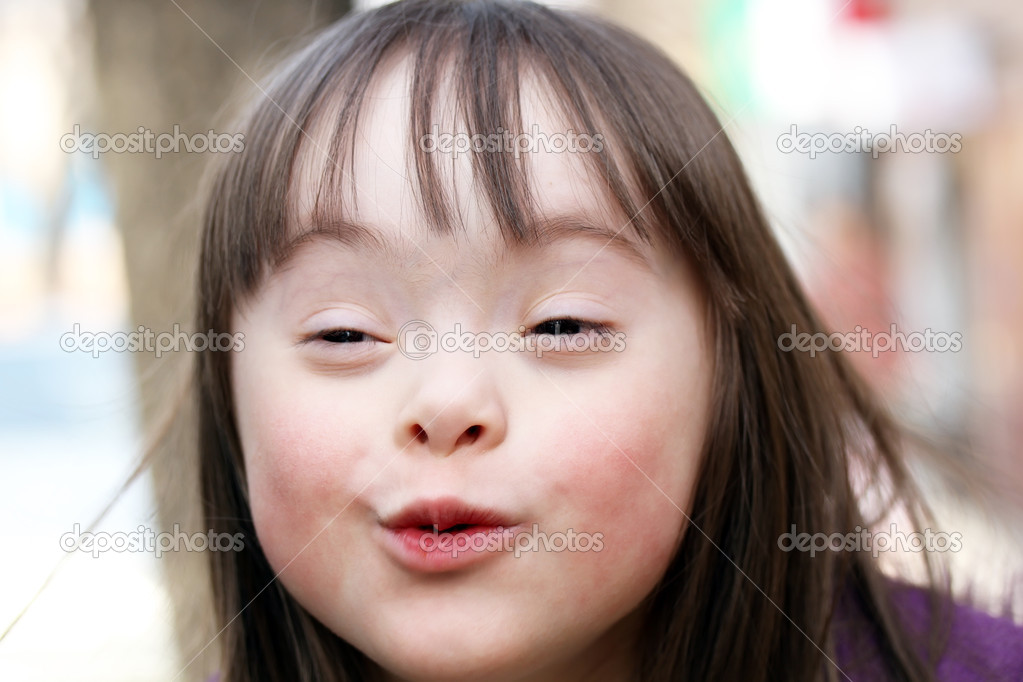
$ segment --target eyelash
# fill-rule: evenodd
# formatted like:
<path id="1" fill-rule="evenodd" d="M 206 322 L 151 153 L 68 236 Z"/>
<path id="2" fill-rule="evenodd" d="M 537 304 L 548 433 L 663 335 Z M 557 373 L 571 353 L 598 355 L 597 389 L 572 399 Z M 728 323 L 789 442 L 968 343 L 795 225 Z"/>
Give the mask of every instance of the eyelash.
<path id="1" fill-rule="evenodd" d="M 537 324 L 527 330 L 527 334 L 563 336 L 570 336 L 582 333 L 593 332 L 600 334 L 608 333 L 612 330 L 608 325 L 572 317 L 552 317 Z M 321 331 L 310 337 L 309 341 L 319 340 L 332 345 L 341 345 L 361 343 L 370 340 L 379 341 L 367 333 L 359 330 L 348 328 L 336 328 Z M 562 331 L 562 326 L 576 326 L 580 330 L 570 333 Z M 543 332 L 537 330 L 553 325 L 553 329 Z M 337 338 L 343 336 L 344 340 Z"/>
<path id="2" fill-rule="evenodd" d="M 552 335 L 570 336 L 590 331 L 600 334 L 607 333 L 611 331 L 610 327 L 606 324 L 588 321 L 577 318 L 569 317 L 555 317 L 543 321 L 529 329 L 528 332 L 532 334 L 537 334 L 536 330 L 546 325 L 557 324 L 556 330 L 560 332 L 560 327 L 565 323 L 578 326 L 580 331 L 569 334 L 565 333 Z"/>
<path id="3" fill-rule="evenodd" d="M 324 331 L 318 334 L 318 338 L 329 343 L 356 343 L 364 340 L 364 338 L 370 336 L 367 334 L 358 330 L 343 328 Z M 359 339 L 349 339 L 344 341 L 332 339 L 328 337 L 342 335 L 359 336 Z"/>
<path id="4" fill-rule="evenodd" d="M 368 333 L 350 328 L 335 328 L 333 329 L 328 329 L 318 332 L 307 339 L 309 341 L 320 341 L 334 345 L 344 345 L 362 343 L 366 341 L 380 341 Z M 359 337 L 354 339 L 340 340 L 333 340 L 329 337 L 336 337 L 342 335 Z"/>

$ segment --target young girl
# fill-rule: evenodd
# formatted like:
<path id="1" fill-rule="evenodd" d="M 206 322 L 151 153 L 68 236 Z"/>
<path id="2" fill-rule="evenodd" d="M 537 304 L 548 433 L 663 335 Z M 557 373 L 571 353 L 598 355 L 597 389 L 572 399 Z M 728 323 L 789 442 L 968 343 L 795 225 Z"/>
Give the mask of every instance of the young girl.
<path id="1" fill-rule="evenodd" d="M 635 36 L 595 19 L 521 2 L 411 0 L 341 20 L 281 67 L 244 119 L 245 148 L 217 168 L 204 226 L 197 328 L 243 334 L 244 351 L 201 353 L 197 369 L 204 513 L 210 529 L 247 538 L 243 552 L 210 552 L 221 634 L 222 680 L 940 680 L 1023 679 L 1023 639 L 1011 623 L 951 604 L 936 570 L 927 586 L 910 588 L 883 577 L 870 550 L 799 551 L 798 533 L 861 536 L 872 521 L 857 502 L 864 489 L 879 490 L 920 531 L 928 519 L 899 453 L 903 438 L 839 353 L 783 351 L 777 340 L 787 332 L 823 329 L 769 231 L 735 153 L 693 84 L 664 56 Z"/>

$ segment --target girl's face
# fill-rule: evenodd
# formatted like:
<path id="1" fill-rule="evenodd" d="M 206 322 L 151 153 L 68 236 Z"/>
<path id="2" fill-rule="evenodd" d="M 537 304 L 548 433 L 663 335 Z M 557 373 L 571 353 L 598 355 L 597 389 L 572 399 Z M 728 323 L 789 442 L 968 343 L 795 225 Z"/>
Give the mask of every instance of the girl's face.
<path id="1" fill-rule="evenodd" d="M 355 162 L 359 222 L 346 215 L 340 241 L 336 227 L 310 224 L 313 183 L 298 181 L 299 233 L 322 228 L 323 234 L 301 241 L 293 253 L 234 314 L 234 330 L 244 333 L 245 349 L 233 358 L 233 392 L 254 521 L 262 549 L 288 591 L 315 617 L 399 679 L 619 679 L 631 660 L 640 604 L 662 577 L 685 529 L 705 431 L 712 370 L 702 296 L 689 268 L 637 240 L 625 223 L 585 174 L 582 156 L 534 151 L 526 154 L 546 238 L 536 246 L 513 246 L 503 240 L 485 204 L 474 195 L 470 154 L 437 159 L 453 190 L 462 224 L 446 236 L 429 232 L 407 177 L 407 116 L 407 73 L 399 66 L 377 79 L 360 120 Z M 610 350 L 483 351 L 443 350 L 440 337 L 460 330 L 466 345 L 520 332 L 541 346 L 598 339 L 598 324 L 617 336 Z M 523 89 L 524 127 L 550 135 L 568 132 L 532 87 Z M 318 145 L 309 144 L 301 178 L 319 173 Z"/>

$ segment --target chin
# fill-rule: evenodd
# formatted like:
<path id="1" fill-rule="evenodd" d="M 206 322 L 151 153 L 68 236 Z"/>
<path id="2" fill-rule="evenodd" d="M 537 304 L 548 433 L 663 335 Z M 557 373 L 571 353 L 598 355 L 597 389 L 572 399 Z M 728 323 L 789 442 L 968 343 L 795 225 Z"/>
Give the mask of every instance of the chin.
<path id="1" fill-rule="evenodd" d="M 394 678 L 415 682 L 466 682 L 480 680 L 491 682 L 511 682 L 528 678 L 530 672 L 536 664 L 536 659 L 524 652 L 520 654 L 506 648 L 506 642 L 493 642 L 484 647 L 466 647 L 457 642 L 449 646 L 433 645 L 417 642 L 409 646 L 403 643 L 393 642 L 394 650 L 373 659 Z"/>
<path id="2" fill-rule="evenodd" d="M 411 682 L 454 682 L 484 680 L 502 682 L 530 679 L 544 656 L 537 648 L 544 641 L 534 642 L 516 640 L 513 635 L 533 632 L 526 624 L 516 627 L 505 624 L 500 626 L 494 621 L 484 624 L 477 618 L 475 625 L 459 619 L 445 623 L 439 613 L 429 617 L 406 614 L 399 626 L 379 630 L 368 640 L 352 642 L 394 678 Z"/>

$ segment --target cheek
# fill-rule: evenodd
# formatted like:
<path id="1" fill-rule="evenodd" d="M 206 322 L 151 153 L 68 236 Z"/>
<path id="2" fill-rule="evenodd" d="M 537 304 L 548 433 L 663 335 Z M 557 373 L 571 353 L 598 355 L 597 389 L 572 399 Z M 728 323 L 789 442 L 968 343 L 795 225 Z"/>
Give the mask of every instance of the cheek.
<path id="1" fill-rule="evenodd" d="M 282 399 L 248 406 L 250 411 L 239 420 L 242 430 L 250 504 L 257 535 L 269 562 L 276 571 L 287 565 L 293 580 L 316 564 L 316 556 L 334 544 L 343 541 L 345 514 L 353 513 L 359 489 L 359 470 L 366 465 L 366 438 L 357 423 L 339 423 L 336 410 L 317 409 L 315 405 L 287 399 L 287 393 L 281 393 Z"/>
<path id="2" fill-rule="evenodd" d="M 293 413 L 278 412 L 257 418 L 245 444 L 246 474 L 254 523 L 261 544 L 272 566 L 278 571 L 322 528 L 324 511 L 329 501 L 337 501 L 343 495 L 332 472 L 337 465 L 336 454 L 329 453 L 320 428 L 301 411 Z"/>
<path id="3" fill-rule="evenodd" d="M 589 570 L 573 574 L 572 580 L 588 583 L 587 587 L 620 596 L 619 608 L 634 606 L 656 585 L 677 549 L 681 534 L 688 524 L 691 497 L 699 464 L 703 433 L 702 407 L 697 405 L 691 412 L 657 409 L 654 405 L 678 407 L 645 390 L 633 397 L 619 389 L 614 406 L 604 403 L 580 404 L 587 416 L 565 412 L 553 430 L 553 442 L 573 445 L 559 456 L 553 456 L 542 475 L 551 483 L 548 492 L 551 500 L 558 500 L 555 515 L 578 532 L 602 533 L 602 553 L 590 557 Z M 577 594 L 593 594 L 587 588 Z"/>
<path id="4" fill-rule="evenodd" d="M 551 424 L 554 434 L 550 441 L 567 445 L 562 456 L 552 456 L 556 479 L 562 482 L 562 489 L 556 492 L 572 499 L 594 512 L 622 519 L 644 519 L 653 514 L 669 513 L 680 519 L 689 513 L 689 500 L 699 465 L 705 434 L 708 385 L 703 372 L 686 372 L 665 362 L 660 371 L 652 364 L 635 367 L 628 380 L 613 382 L 579 391 Z"/>
<path id="5" fill-rule="evenodd" d="M 680 439 L 669 437 L 660 429 L 646 428 L 643 420 L 613 428 L 603 428 L 603 433 L 592 431 L 584 438 L 578 440 L 579 448 L 561 462 L 556 479 L 560 484 L 555 494 L 572 501 L 582 514 L 612 528 L 628 529 L 639 540 L 657 535 L 659 527 L 679 528 L 689 505 L 689 495 L 697 463 L 698 450 L 686 448 Z"/>

